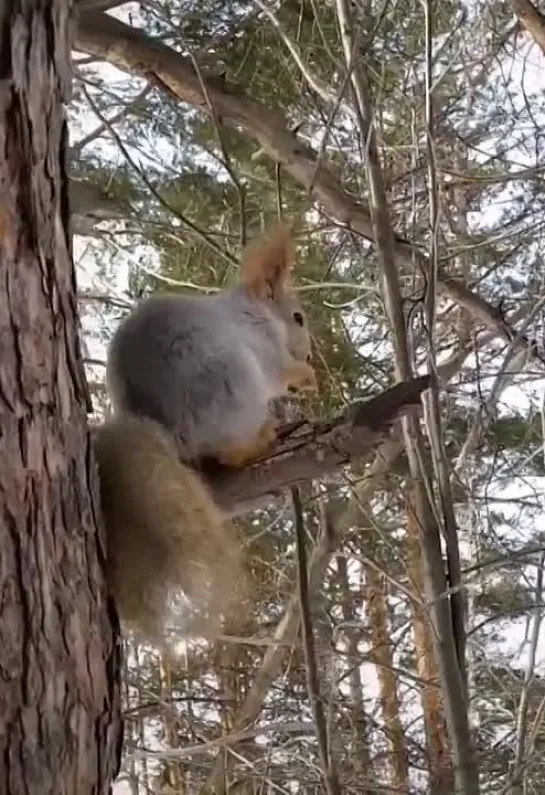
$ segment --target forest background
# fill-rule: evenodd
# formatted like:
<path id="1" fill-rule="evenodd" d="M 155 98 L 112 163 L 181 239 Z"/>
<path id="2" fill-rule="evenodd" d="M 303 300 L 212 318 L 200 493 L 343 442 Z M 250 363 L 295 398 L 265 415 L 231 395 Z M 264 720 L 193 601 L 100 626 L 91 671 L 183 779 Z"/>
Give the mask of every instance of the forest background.
<path id="1" fill-rule="evenodd" d="M 254 599 L 244 632 L 190 642 L 175 656 L 127 639 L 124 677 L 125 757 L 115 793 L 178 793 L 206 791 L 266 792 L 449 793 L 538 793 L 544 780 L 545 708 L 543 613 L 545 416 L 543 397 L 545 270 L 541 247 L 545 227 L 544 154 L 545 20 L 529 2 L 298 1 L 156 0 L 118 4 L 104 0 L 82 0 L 75 42 L 76 77 L 70 113 L 70 174 L 79 306 L 96 420 L 107 407 L 104 383 L 105 348 L 117 323 L 140 297 L 156 290 L 212 291 L 233 280 L 243 246 L 280 218 L 296 222 L 296 276 L 310 321 L 321 394 L 303 407 L 308 417 L 326 417 L 414 372 L 438 372 L 441 386 L 428 400 L 421 424 L 397 429 L 366 464 L 302 489 L 314 655 L 302 641 L 296 583 L 299 565 L 291 495 L 240 521 L 254 578 Z M 448 595 L 439 544 L 454 574 Z"/>

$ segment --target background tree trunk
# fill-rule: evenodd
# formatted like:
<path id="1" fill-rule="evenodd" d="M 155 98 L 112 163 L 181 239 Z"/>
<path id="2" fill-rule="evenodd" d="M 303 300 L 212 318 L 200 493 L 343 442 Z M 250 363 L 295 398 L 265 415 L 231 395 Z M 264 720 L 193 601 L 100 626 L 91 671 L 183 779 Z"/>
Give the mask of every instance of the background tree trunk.
<path id="1" fill-rule="evenodd" d="M 112 631 L 97 541 L 96 480 L 86 421 L 87 396 L 77 332 L 74 272 L 70 244 L 65 156 L 67 132 L 63 103 L 68 100 L 71 84 L 69 25 L 70 3 L 66 0 L 16 0 L 2 6 L 2 73 L 0 115 L 0 461 L 0 518 L 2 546 L 0 556 L 1 627 L 0 634 L 0 793 L 22 794 L 83 795 L 108 792 L 119 764 L 120 740 L 119 644 Z"/>

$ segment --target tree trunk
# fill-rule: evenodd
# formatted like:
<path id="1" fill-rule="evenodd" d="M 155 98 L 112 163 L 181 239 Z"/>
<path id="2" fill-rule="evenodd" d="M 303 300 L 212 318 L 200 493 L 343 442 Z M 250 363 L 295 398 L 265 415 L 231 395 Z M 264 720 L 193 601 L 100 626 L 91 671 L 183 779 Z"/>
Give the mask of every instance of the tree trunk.
<path id="1" fill-rule="evenodd" d="M 416 597 L 412 602 L 413 626 L 417 672 L 422 681 L 421 688 L 421 702 L 424 719 L 426 746 L 429 759 L 429 793 L 436 795 L 452 791 L 454 787 L 454 779 L 450 746 L 448 740 L 439 680 L 439 674 L 433 648 L 432 627 L 427 614 L 422 608 L 421 603 L 424 593 L 424 578 L 422 557 L 417 522 L 413 509 L 414 495 L 411 494 L 406 504 L 407 526 L 406 553 L 407 567 L 412 587 Z"/>
<path id="2" fill-rule="evenodd" d="M 369 625 L 372 659 L 377 668 L 380 698 L 385 729 L 390 748 L 389 763 L 392 787 L 400 794 L 409 792 L 408 767 L 408 757 L 404 729 L 400 715 L 400 708 L 390 635 L 390 626 L 387 601 L 388 589 L 385 576 L 373 567 L 365 566 L 366 586 L 366 601 Z"/>
<path id="3" fill-rule="evenodd" d="M 347 646 L 346 663 L 349 669 L 348 683 L 351 712 L 351 725 L 353 729 L 353 738 L 351 744 L 349 762 L 351 768 L 350 773 L 358 784 L 360 795 L 371 795 L 374 788 L 371 782 L 374 774 L 369 745 L 369 719 L 366 712 L 364 697 L 364 689 L 361 671 L 362 656 L 358 650 L 358 632 L 354 629 L 357 625 L 358 618 L 355 606 L 356 599 L 350 588 L 346 558 L 339 554 L 336 559 L 337 565 L 339 591 L 342 595 L 342 610 L 343 620 L 346 624 Z"/>
<path id="4" fill-rule="evenodd" d="M 68 0 L 13 0 L 1 7 L 2 69 L 0 113 L 0 456 L 0 520 L 2 545 L 0 555 L 1 631 L 0 654 L 0 792 L 12 795 L 82 795 L 107 793 L 119 766 L 120 738 L 119 644 L 112 631 L 98 546 L 96 478 L 86 421 L 86 391 L 77 332 L 74 271 L 71 255 L 65 155 L 67 134 L 63 103 L 68 100 L 71 80 Z"/>

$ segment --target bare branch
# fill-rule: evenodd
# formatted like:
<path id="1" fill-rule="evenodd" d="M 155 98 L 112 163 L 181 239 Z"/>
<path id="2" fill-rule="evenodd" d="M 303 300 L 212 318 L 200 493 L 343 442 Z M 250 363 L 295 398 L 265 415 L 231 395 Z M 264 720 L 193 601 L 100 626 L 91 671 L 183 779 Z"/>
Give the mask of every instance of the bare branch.
<path id="1" fill-rule="evenodd" d="M 528 0 L 512 0 L 511 5 L 516 16 L 538 45 L 545 54 L 545 16 Z"/>
<path id="2" fill-rule="evenodd" d="M 96 115 L 109 131 L 127 162 L 136 173 L 151 193 L 163 207 L 174 215 L 183 225 L 187 227 L 206 245 L 215 253 L 224 259 L 230 264 L 237 263 L 236 259 L 224 249 L 218 245 L 208 233 L 173 206 L 162 195 L 160 191 L 156 189 L 131 156 L 116 130 L 111 126 L 111 122 L 105 118 L 92 99 L 85 86 L 82 86 L 85 95 L 88 103 Z"/>
<path id="3" fill-rule="evenodd" d="M 441 532 L 445 527 L 437 513 L 429 473 L 424 465 L 425 455 L 424 440 L 418 423 L 409 421 L 403 424 L 403 434 L 415 499 L 414 512 L 417 521 L 425 568 L 425 583 L 432 601 L 431 617 L 433 622 L 435 650 L 443 696 L 445 714 L 452 746 L 457 791 L 466 795 L 476 795 L 479 791 L 479 779 L 471 740 L 461 662 L 458 658 L 458 648 L 455 641 L 453 612 L 450 601 L 441 597 L 447 590 L 447 579 L 444 571 L 441 547 Z M 377 256 L 381 270 L 386 311 L 394 342 L 396 377 L 401 380 L 411 377 L 411 362 L 396 255 L 395 240 L 392 229 L 373 116 L 374 110 L 369 79 L 365 71 L 352 65 L 354 47 L 352 37 L 351 11 L 346 0 L 337 0 L 336 7 L 347 71 L 351 71 L 354 97 L 358 111 L 361 136 L 367 143 L 365 170 L 370 189 L 371 203 L 370 209 L 373 235 L 377 245 Z M 429 314 L 435 312 L 437 274 L 433 256 L 422 260 L 427 278 L 426 306 Z M 458 549 L 456 532 L 453 538 L 447 533 L 448 543 Z M 431 303 L 428 296 L 429 289 L 434 290 Z M 432 398 L 436 387 L 434 382 L 432 390 Z M 431 363 L 435 370 L 435 362 L 432 357 Z"/>
<path id="4" fill-rule="evenodd" d="M 107 122 L 103 121 L 93 130 L 78 141 L 71 145 L 69 153 L 71 159 L 78 157 L 86 146 L 99 138 L 102 134 L 110 129 L 128 116 L 135 108 L 150 92 L 152 87 L 148 84 L 134 98 L 125 103 L 118 112 L 109 118 Z"/>
<path id="5" fill-rule="evenodd" d="M 163 86 L 169 93 L 210 115 L 210 103 L 224 123 L 236 129 L 241 129 L 254 140 L 262 151 L 275 161 L 281 163 L 286 171 L 306 190 L 310 192 L 336 221 L 370 241 L 375 241 L 369 209 L 358 202 L 343 190 L 335 176 L 321 163 L 315 150 L 297 137 L 296 133 L 291 131 L 283 115 L 262 105 L 250 98 L 240 86 L 228 82 L 223 78 L 196 72 L 192 60 L 179 54 L 158 40 L 149 38 L 141 29 L 135 29 L 112 17 L 98 13 L 86 13 L 79 18 L 75 46 L 80 51 L 101 57 L 125 71 L 147 77 L 153 76 L 157 84 Z M 511 341 L 514 333 L 497 309 L 475 295 L 460 282 L 438 275 L 439 290 L 472 312 L 478 304 L 479 310 L 478 319 L 497 335 Z M 423 270 L 427 270 L 426 258 L 417 247 L 398 236 L 392 235 L 393 249 L 398 262 L 413 268 L 415 261 L 421 263 Z M 527 340 L 520 340 L 520 347 L 528 347 Z M 203 91 L 203 83 L 206 87 L 206 97 Z"/>
<path id="6" fill-rule="evenodd" d="M 420 403 L 420 395 L 429 385 L 429 377 L 426 375 L 394 386 L 368 401 L 354 404 L 347 413 L 331 421 L 300 425 L 293 431 L 293 426 L 284 432 L 282 442 L 267 459 L 239 470 L 217 467 L 211 464 L 204 467 L 204 473 L 212 489 L 217 502 L 228 515 L 234 516 L 249 512 L 269 502 L 291 486 L 337 472 L 343 467 L 365 456 L 388 437 L 393 421 Z"/>
<path id="7" fill-rule="evenodd" d="M 297 721 L 277 722 L 251 729 L 236 731 L 216 739 L 183 748 L 170 748 L 158 751 L 136 750 L 126 755 L 125 760 L 147 758 L 159 760 L 174 759 L 178 760 L 190 758 L 196 755 L 205 754 L 240 742 L 254 739 L 256 736 L 276 733 L 285 734 L 311 734 L 315 728 L 311 722 Z"/>

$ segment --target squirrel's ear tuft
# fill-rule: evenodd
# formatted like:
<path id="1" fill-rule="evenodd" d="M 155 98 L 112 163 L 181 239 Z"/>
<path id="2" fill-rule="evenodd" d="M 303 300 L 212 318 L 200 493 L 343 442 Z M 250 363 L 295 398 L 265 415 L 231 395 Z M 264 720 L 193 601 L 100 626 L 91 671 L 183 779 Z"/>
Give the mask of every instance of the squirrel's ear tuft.
<path id="1" fill-rule="evenodd" d="M 250 246 L 244 254 L 242 262 L 241 281 L 253 297 L 263 300 L 268 299 L 274 300 L 282 295 L 290 283 L 293 258 L 293 248 L 291 230 L 280 225 L 266 237 Z"/>

